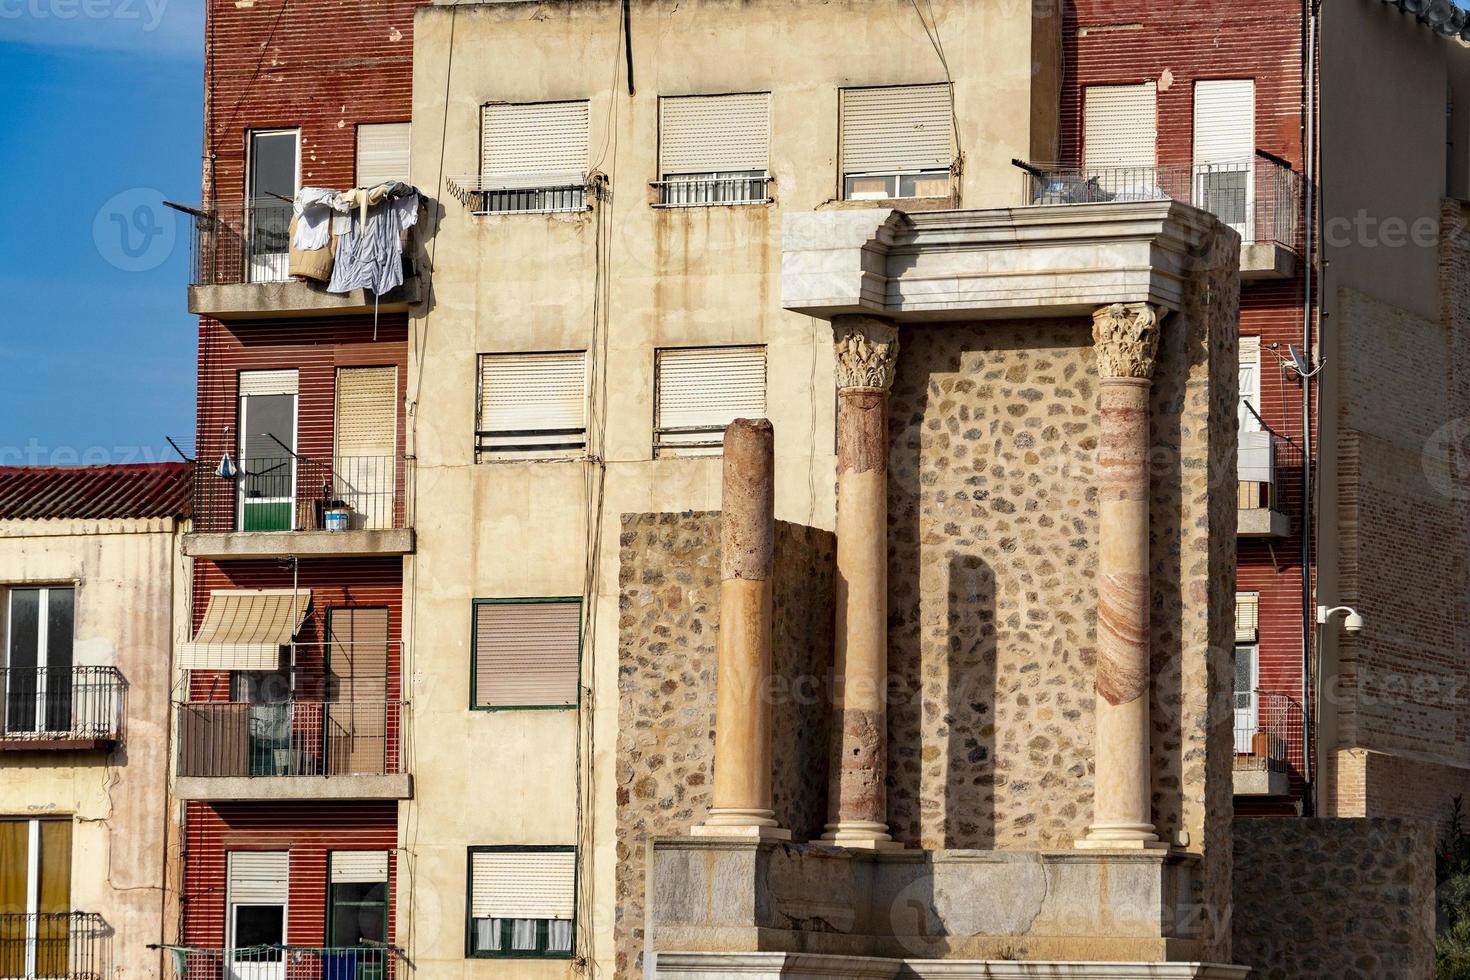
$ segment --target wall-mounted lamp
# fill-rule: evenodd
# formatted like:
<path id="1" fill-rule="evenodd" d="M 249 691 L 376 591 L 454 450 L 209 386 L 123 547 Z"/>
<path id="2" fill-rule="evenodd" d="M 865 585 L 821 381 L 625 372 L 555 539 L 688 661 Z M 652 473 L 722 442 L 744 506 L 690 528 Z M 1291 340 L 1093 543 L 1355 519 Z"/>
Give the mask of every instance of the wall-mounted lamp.
<path id="1" fill-rule="evenodd" d="M 1345 615 L 1343 627 L 1348 633 L 1357 634 L 1364 629 L 1364 618 L 1353 608 L 1346 606 L 1328 607 L 1324 605 L 1318 605 L 1316 619 L 1318 624 L 1325 625 L 1331 616 L 1342 611 Z"/>

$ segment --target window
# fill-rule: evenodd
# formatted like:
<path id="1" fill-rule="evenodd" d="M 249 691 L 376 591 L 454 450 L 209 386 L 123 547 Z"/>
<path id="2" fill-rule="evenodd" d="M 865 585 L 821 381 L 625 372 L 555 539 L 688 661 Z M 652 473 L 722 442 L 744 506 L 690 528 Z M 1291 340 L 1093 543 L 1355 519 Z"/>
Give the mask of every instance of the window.
<path id="1" fill-rule="evenodd" d="M 338 368 L 336 374 L 335 453 L 332 465 L 333 487 L 330 499 L 347 505 L 349 526 L 368 529 L 391 528 L 395 523 L 396 450 L 398 389 L 398 370 L 395 366 Z M 324 527 L 324 521 L 313 514 L 313 527 Z"/>
<path id="2" fill-rule="evenodd" d="M 368 187 L 390 181 L 409 182 L 410 138 L 411 124 L 406 122 L 395 123 L 361 124 L 357 127 L 356 183 L 360 187 Z"/>
<path id="3" fill-rule="evenodd" d="M 329 875 L 326 946 L 337 948 L 386 944 L 388 940 L 388 877 L 389 851 L 334 851 L 329 856 Z"/>
<path id="4" fill-rule="evenodd" d="M 480 362 L 478 420 L 476 430 L 476 459 L 509 459 L 577 455 L 586 447 L 586 357 L 583 351 L 481 355 Z"/>
<path id="5" fill-rule="evenodd" d="M 580 684 L 581 601 L 577 597 L 534 600 L 476 600 L 474 604 L 474 629 L 472 639 L 471 708 L 475 709 L 538 708 L 569 708 L 578 705 Z"/>
<path id="6" fill-rule="evenodd" d="M 1238 412 L 1239 430 L 1243 432 L 1260 430 L 1261 425 L 1256 413 L 1260 412 L 1261 351 L 1260 338 L 1243 336 L 1239 338 L 1238 357 Z"/>
<path id="7" fill-rule="evenodd" d="M 655 355 L 655 455 L 715 455 L 721 451 L 724 428 L 736 418 L 764 418 L 766 411 L 766 369 L 765 348 L 760 346 L 679 348 L 658 350 Z"/>
<path id="8" fill-rule="evenodd" d="M 1195 86 L 1193 150 L 1195 203 L 1238 231 L 1246 241 L 1250 240 L 1254 174 L 1254 83 L 1251 79 L 1198 81 Z"/>
<path id="9" fill-rule="evenodd" d="M 231 965 L 226 972 L 233 976 L 282 976 L 275 969 L 264 964 L 281 964 L 286 936 L 290 868 L 288 851 L 229 851 L 227 855 L 226 925 L 227 959 Z"/>
<path id="10" fill-rule="evenodd" d="M 1152 200 L 1166 196 L 1160 188 L 1157 170 L 1157 115 L 1155 82 L 1133 85 L 1091 86 L 1084 89 L 1084 165 L 1089 182 L 1094 182 L 1098 200 Z"/>
<path id="11" fill-rule="evenodd" d="M 246 213 L 244 231 L 247 247 L 247 272 L 249 282 L 273 282 L 289 280 L 288 267 L 289 228 L 294 198 L 299 186 L 299 130 L 253 130 L 249 135 Z"/>
<path id="12" fill-rule="evenodd" d="M 4 731 L 8 733 L 68 733 L 72 730 L 73 680 L 74 589 L 69 587 L 22 587 L 9 590 L 5 668 L 3 679 L 4 703 Z"/>
<path id="13" fill-rule="evenodd" d="M 46 819 L 0 819 L 0 912 L 21 914 L 0 927 L 0 977 L 70 977 L 70 892 L 71 824 L 69 820 Z"/>
<path id="14" fill-rule="evenodd" d="M 572 957 L 575 948 L 576 848 L 567 846 L 545 847 L 473 847 L 469 854 L 469 881 L 467 955 L 471 957 Z"/>
<path id="15" fill-rule="evenodd" d="M 1234 660 L 1234 709 L 1235 753 L 1249 754 L 1253 751 L 1252 742 L 1257 726 L 1257 690 L 1259 681 L 1258 622 L 1259 592 L 1236 593 L 1236 630 Z"/>
<path id="16" fill-rule="evenodd" d="M 336 607 L 327 611 L 326 770 L 328 774 L 378 774 L 390 771 L 390 722 L 396 718 L 396 706 L 389 705 L 389 612 L 388 608 Z"/>
<path id="17" fill-rule="evenodd" d="M 768 158 L 770 119 L 769 92 L 727 95 L 667 97 L 660 99 L 659 204 L 666 206 L 688 206 L 747 203 L 762 203 L 768 200 Z"/>
<path id="18" fill-rule="evenodd" d="M 294 505 L 296 494 L 296 427 L 298 372 L 294 369 L 239 372 L 239 393 L 239 529 L 245 531 L 290 531 L 295 525 Z"/>
<path id="19" fill-rule="evenodd" d="M 479 194 L 481 198 L 475 210 L 482 213 L 582 210 L 588 166 L 588 102 L 582 101 L 527 104 L 494 103 L 482 107 L 482 144 Z"/>
<path id="20" fill-rule="evenodd" d="M 841 165 L 844 198 L 852 200 L 899 198 L 943 197 L 951 194 L 951 168 L 954 159 L 952 93 L 948 83 L 874 88 L 842 89 L 840 95 Z"/>

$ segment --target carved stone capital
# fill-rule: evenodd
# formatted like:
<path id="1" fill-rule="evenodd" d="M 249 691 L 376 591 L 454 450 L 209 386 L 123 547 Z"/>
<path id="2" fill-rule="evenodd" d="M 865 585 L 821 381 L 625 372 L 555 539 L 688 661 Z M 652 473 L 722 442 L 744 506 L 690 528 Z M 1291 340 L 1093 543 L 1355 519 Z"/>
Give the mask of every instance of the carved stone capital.
<path id="1" fill-rule="evenodd" d="M 877 318 L 858 316 L 842 316 L 833 319 L 837 388 L 866 387 L 888 389 L 892 386 L 899 347 L 897 330 L 892 324 Z"/>
<path id="2" fill-rule="evenodd" d="M 1128 304 L 1119 303 L 1100 308 L 1094 313 L 1093 336 L 1100 376 L 1105 379 L 1152 379 L 1159 338 L 1159 324 L 1162 314 L 1159 308 L 1144 303 Z"/>

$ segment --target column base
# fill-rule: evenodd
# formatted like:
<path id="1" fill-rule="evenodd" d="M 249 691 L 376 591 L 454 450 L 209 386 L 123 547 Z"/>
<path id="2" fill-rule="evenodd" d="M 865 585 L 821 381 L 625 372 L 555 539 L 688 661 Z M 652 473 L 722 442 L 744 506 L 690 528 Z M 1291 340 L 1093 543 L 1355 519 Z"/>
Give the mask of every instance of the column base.
<path id="1" fill-rule="evenodd" d="M 690 828 L 691 836 L 747 839 L 765 841 L 789 841 L 792 837 L 791 831 L 780 827 L 774 817 L 773 811 L 762 809 L 730 808 L 712 808 L 705 822 Z"/>
<path id="2" fill-rule="evenodd" d="M 1131 823 L 1108 823 L 1089 826 L 1087 837 L 1074 841 L 1074 848 L 1097 850 L 1169 850 L 1170 844 L 1160 840 L 1151 824 Z"/>
<path id="3" fill-rule="evenodd" d="M 879 850 L 899 850 L 904 848 L 903 844 L 892 839 L 886 824 L 864 821 L 841 821 L 834 824 L 827 824 L 819 841 L 832 846 L 854 849 Z"/>

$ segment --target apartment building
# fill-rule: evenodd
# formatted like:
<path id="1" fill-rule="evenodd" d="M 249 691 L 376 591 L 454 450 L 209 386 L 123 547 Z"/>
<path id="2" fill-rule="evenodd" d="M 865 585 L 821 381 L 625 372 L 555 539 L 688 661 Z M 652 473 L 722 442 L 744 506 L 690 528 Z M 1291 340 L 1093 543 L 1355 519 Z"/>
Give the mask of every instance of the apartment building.
<path id="1" fill-rule="evenodd" d="M 189 309 L 199 315 L 195 522 L 182 547 L 190 560 L 189 631 L 175 655 L 173 795 L 181 805 L 183 863 L 177 937 L 169 951 L 176 977 L 395 977 L 393 904 L 399 877 L 399 806 L 413 792 L 406 737 L 410 699 L 404 654 L 404 558 L 415 547 L 403 415 L 407 362 L 407 311 L 422 282 L 413 263 L 386 258 L 372 272 L 392 275 L 392 287 L 368 290 L 361 279 L 327 281 L 339 234 L 366 237 L 367 221 L 385 204 L 358 202 L 359 223 L 319 228 L 335 247 L 302 246 L 293 209 L 303 187 L 330 192 L 408 179 L 413 3 L 384 0 L 362 4 L 209 4 L 206 35 L 205 168 L 195 227 Z"/>
<path id="2" fill-rule="evenodd" d="M 160 977 L 161 961 L 144 943 L 170 929 L 178 865 L 177 821 L 167 804 L 169 656 L 184 622 L 175 584 L 186 572 L 179 545 L 190 513 L 190 478 L 185 463 L 91 467 L 2 467 L 0 476 L 0 625 L 5 641 L 0 669 L 0 974 L 9 977 Z"/>

